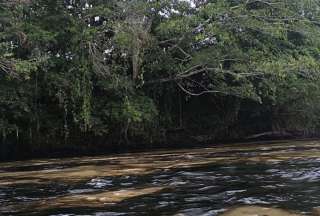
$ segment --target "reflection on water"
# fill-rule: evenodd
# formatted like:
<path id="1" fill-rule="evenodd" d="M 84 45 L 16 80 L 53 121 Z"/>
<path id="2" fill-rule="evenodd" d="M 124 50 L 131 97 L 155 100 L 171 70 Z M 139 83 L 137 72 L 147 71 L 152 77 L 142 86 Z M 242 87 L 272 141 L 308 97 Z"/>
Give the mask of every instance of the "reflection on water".
<path id="1" fill-rule="evenodd" d="M 320 142 L 310 141 L 297 141 L 288 143 L 271 143 L 222 146 L 214 148 L 181 150 L 134 154 L 127 154 L 118 156 L 77 158 L 58 160 L 17 162 L 0 164 L 0 209 L 1 215 L 54 215 L 58 216 L 85 215 L 109 216 L 124 215 L 133 215 L 212 216 L 220 214 L 230 207 L 242 205 L 257 205 L 271 207 L 279 207 L 307 214 L 320 204 Z"/>

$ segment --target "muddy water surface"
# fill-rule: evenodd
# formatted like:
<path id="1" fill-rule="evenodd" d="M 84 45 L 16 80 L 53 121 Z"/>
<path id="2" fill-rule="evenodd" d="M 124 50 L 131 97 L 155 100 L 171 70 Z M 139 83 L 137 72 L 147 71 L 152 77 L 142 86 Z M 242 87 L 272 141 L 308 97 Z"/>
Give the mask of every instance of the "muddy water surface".
<path id="1" fill-rule="evenodd" d="M 70 216 L 80 215 L 115 216 L 121 215 L 206 216 L 220 215 L 228 209 L 235 206 L 250 205 L 257 205 L 267 207 L 277 207 L 303 214 L 309 215 L 313 208 L 320 206 L 320 141 L 285 141 L 281 142 L 271 142 L 230 145 L 209 148 L 166 151 L 99 157 L 87 157 L 64 159 L 38 160 L 8 163 L 0 163 L 0 215 L 35 215 Z"/>

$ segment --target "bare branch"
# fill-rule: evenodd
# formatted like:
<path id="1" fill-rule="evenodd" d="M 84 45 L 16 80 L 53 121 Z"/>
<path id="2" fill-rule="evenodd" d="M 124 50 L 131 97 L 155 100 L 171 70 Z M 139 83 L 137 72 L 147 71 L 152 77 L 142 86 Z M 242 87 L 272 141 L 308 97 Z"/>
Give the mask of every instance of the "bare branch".
<path id="1" fill-rule="evenodd" d="M 172 77 L 163 78 L 155 80 L 153 80 L 145 82 L 145 85 L 153 84 L 158 83 L 162 83 L 176 81 L 185 79 L 198 74 L 206 72 L 211 71 L 218 73 L 228 74 L 233 76 L 236 77 L 255 77 L 264 75 L 264 73 L 263 72 L 255 71 L 248 73 L 238 73 L 235 71 L 230 70 L 226 70 L 219 68 L 211 68 L 207 67 L 204 65 L 196 65 Z"/>
<path id="2" fill-rule="evenodd" d="M 205 94 L 214 93 L 218 93 L 228 95 L 229 93 L 224 92 L 216 90 L 208 90 L 202 91 L 199 93 L 195 93 L 190 91 L 185 88 L 178 82 L 177 83 L 177 84 L 181 90 L 189 95 L 194 96 L 200 96 Z"/>
<path id="3" fill-rule="evenodd" d="M 19 78 L 19 77 L 14 67 L 14 62 L 4 59 L 0 59 L 0 72 L 2 71 L 3 73 L 12 77 Z"/>

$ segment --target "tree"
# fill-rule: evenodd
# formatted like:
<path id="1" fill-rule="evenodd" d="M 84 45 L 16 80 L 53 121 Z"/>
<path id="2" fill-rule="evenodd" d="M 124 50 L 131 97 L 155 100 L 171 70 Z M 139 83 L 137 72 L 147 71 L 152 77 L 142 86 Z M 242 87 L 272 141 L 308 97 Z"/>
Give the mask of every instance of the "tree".
<path id="1" fill-rule="evenodd" d="M 314 0 L 292 1 L 258 0 L 214 0 L 180 1 L 174 0 L 154 1 L 132 0 L 128 1 L 76 0 L 30 1 L 1 1 L 0 6 L 0 108 L 1 112 L 0 121 L 4 148 L 23 152 L 65 148 L 88 148 L 88 143 L 98 143 L 105 148 L 106 144 L 121 147 L 125 144 L 163 142 L 173 140 L 179 142 L 186 137 L 208 137 L 212 139 L 241 138 L 261 130 L 303 131 L 307 134 L 316 134 L 319 122 L 316 113 L 320 110 L 317 101 L 319 89 L 319 3 Z"/>

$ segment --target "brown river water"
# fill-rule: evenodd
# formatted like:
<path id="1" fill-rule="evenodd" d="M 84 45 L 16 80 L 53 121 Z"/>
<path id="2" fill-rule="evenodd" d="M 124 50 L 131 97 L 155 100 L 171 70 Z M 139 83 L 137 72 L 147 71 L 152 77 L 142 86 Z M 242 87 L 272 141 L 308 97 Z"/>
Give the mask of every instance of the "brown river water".
<path id="1" fill-rule="evenodd" d="M 173 150 L 92 157 L 83 157 L 64 159 L 34 160 L 18 162 L 0 163 L 0 216 L 19 215 L 81 216 L 120 216 L 124 215 L 137 216 L 211 216 L 220 215 L 228 209 L 236 206 L 253 205 L 286 209 L 304 215 L 310 215 L 313 208 L 320 206 L 320 141 L 279 141 L 273 142 L 250 143 L 231 145 L 220 145 L 216 147 L 208 148 Z"/>

